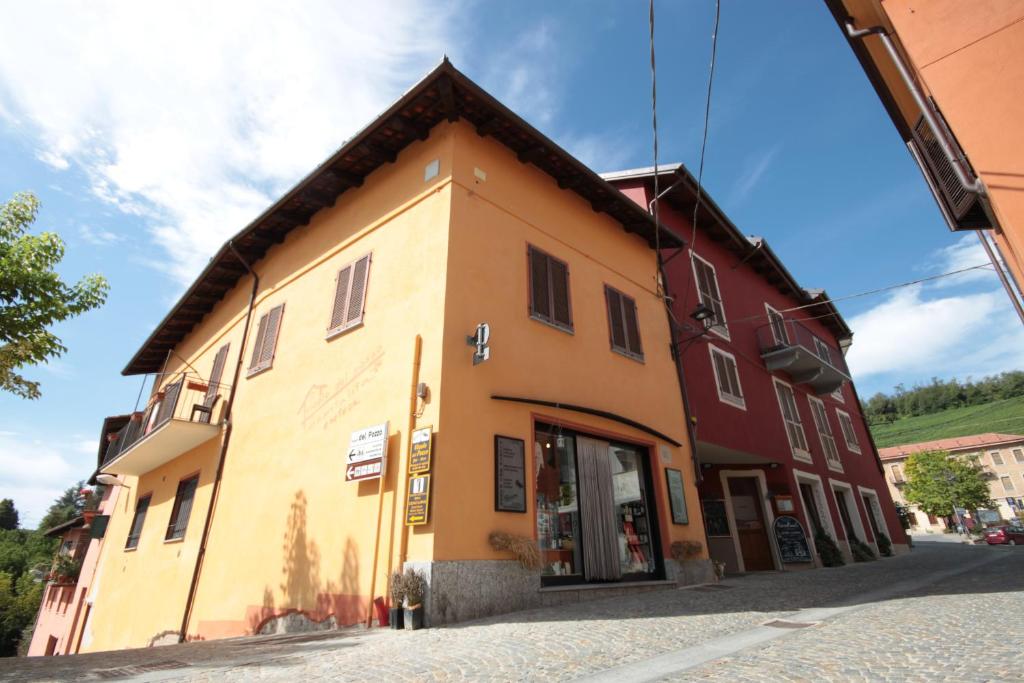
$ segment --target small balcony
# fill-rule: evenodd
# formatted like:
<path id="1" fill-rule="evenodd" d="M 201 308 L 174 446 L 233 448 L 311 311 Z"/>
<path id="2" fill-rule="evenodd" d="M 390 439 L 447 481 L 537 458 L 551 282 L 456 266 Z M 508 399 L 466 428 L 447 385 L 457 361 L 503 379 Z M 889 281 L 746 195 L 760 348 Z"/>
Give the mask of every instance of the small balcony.
<path id="1" fill-rule="evenodd" d="M 850 381 L 850 373 L 842 353 L 818 337 L 799 321 L 791 320 L 777 320 L 757 330 L 759 349 L 769 371 L 786 371 L 795 383 L 806 384 L 819 396 L 834 392 L 845 382 Z"/>
<path id="2" fill-rule="evenodd" d="M 207 382 L 197 375 L 182 373 L 171 378 L 151 399 L 145 410 L 133 412 L 127 424 L 118 431 L 108 436 L 108 443 L 101 468 L 105 472 L 122 475 L 140 476 L 166 463 L 217 436 L 220 432 L 219 416 L 223 408 L 223 402 L 229 390 L 227 385 Z"/>

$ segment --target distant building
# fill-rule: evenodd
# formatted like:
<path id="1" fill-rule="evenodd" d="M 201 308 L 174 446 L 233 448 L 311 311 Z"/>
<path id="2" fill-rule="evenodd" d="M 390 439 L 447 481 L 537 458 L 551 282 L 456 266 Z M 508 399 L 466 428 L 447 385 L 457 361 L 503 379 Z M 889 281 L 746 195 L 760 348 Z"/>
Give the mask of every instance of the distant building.
<path id="1" fill-rule="evenodd" d="M 1024 516 L 1024 436 L 1010 434 L 987 433 L 977 435 L 937 440 L 879 449 L 879 453 L 886 470 L 886 478 L 890 492 L 895 502 L 908 507 L 910 513 L 911 531 L 940 532 L 948 526 L 944 518 L 926 514 L 915 506 L 907 503 L 902 494 L 902 489 L 906 482 L 904 464 L 909 455 L 926 451 L 945 451 L 954 456 L 973 459 L 981 466 L 990 482 L 990 496 L 997 504 L 997 511 L 1001 520 L 1008 520 Z"/>
<path id="2" fill-rule="evenodd" d="M 998 250 L 1011 273 L 1003 283 L 1024 324 L 1024 126 L 1020 125 L 1024 117 L 1024 3 L 1007 0 L 968 2 L 961 0 L 825 0 L 910 153 L 919 166 L 951 231 L 976 231 L 987 250 Z"/>
<path id="3" fill-rule="evenodd" d="M 703 191 L 696 232 L 692 224 L 697 195 L 695 178 L 680 164 L 659 167 L 660 220 L 692 243 L 692 252 L 666 247 L 662 255 L 674 319 L 682 326 L 679 357 L 693 423 L 692 433 L 700 476 L 699 487 L 711 558 L 724 563 L 728 572 L 803 568 L 818 563 L 813 537 L 818 530 L 833 538 L 848 561 L 853 561 L 849 541 L 856 539 L 878 552 L 878 536 L 884 533 L 897 553 L 907 550 L 906 538 L 883 480 L 882 470 L 844 357 L 853 340 L 851 331 L 824 291 L 801 288 L 763 238 L 744 235 Z M 783 516 L 797 519 L 809 538 L 811 563 L 794 562 L 775 540 L 775 520 Z M 655 195 L 653 169 L 640 169 L 604 175 L 639 205 L 648 206 Z M 709 316 L 704 323 L 694 319 L 699 306 Z"/>

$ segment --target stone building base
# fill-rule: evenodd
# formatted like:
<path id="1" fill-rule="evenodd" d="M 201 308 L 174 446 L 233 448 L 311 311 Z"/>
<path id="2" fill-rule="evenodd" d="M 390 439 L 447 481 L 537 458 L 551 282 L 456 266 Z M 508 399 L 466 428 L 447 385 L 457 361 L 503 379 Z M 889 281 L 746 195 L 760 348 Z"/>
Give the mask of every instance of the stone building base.
<path id="1" fill-rule="evenodd" d="M 634 593 L 716 581 L 711 560 L 687 560 L 681 563 L 665 559 L 667 580 L 549 587 L 541 588 L 541 572 L 525 569 L 515 560 L 482 560 L 419 562 L 406 562 L 405 567 L 423 572 L 429 587 L 425 601 L 425 625 L 436 626 L 541 607 L 572 603 Z"/>

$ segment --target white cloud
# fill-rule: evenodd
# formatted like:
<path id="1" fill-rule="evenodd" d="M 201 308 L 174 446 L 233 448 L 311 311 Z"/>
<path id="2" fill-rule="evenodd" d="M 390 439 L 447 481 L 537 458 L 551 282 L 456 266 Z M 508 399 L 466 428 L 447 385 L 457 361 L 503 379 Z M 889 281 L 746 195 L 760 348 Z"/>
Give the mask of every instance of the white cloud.
<path id="1" fill-rule="evenodd" d="M 541 128 L 552 122 L 558 112 L 561 88 L 556 63 L 560 55 L 556 28 L 546 21 L 541 21 L 519 35 L 511 45 L 495 51 L 491 45 L 490 53 L 495 55 L 486 66 L 484 81 L 493 84 L 495 96 L 507 106 L 535 126 Z"/>
<path id="2" fill-rule="evenodd" d="M 743 168 L 731 191 L 729 203 L 734 205 L 745 200 L 767 171 L 782 148 L 782 144 L 776 144 L 756 155 L 748 156 L 744 161 Z"/>
<path id="3" fill-rule="evenodd" d="M 19 512 L 21 525 L 26 528 L 32 528 L 38 523 L 54 500 L 68 487 L 74 484 L 91 470 L 89 464 L 95 460 L 95 441 L 91 453 L 84 453 L 83 442 L 75 443 L 53 442 L 19 436 L 11 432 L 0 432 L 0 498 L 12 498 Z M 64 455 L 78 451 L 78 455 Z"/>
<path id="4" fill-rule="evenodd" d="M 954 244 L 935 251 L 933 268 L 939 272 L 946 273 L 991 263 L 988 257 L 976 235 L 972 233 L 964 235 Z M 934 286 L 939 287 L 950 287 L 975 282 L 988 282 L 993 285 L 998 285 L 996 273 L 990 264 L 988 267 L 969 271 L 935 281 Z"/>
<path id="5" fill-rule="evenodd" d="M 571 133 L 560 136 L 558 143 L 571 154 L 594 171 L 600 173 L 614 171 L 622 169 L 624 164 L 631 158 L 635 149 L 635 141 L 620 135 L 610 134 L 605 135 L 591 134 L 584 134 L 580 135 Z"/>
<path id="6" fill-rule="evenodd" d="M 139 3 L 96 2 L 73 4 L 23 3 L 7 7 L 0 28 L 0 116 L 38 140 L 40 158 L 56 169 L 78 166 L 88 174 L 94 193 L 123 211 L 143 217 L 151 236 L 165 254 L 163 267 L 182 282 L 189 281 L 226 237 L 243 227 L 285 189 L 382 110 L 410 84 L 440 60 L 457 8 L 449 3 L 442 9 L 411 0 L 365 3 L 309 2 L 287 7 L 274 1 L 182 2 L 170 6 Z M 512 92 L 525 93 L 531 88 L 528 72 L 512 78 Z M 525 45 L 541 50 L 551 37 L 541 31 Z"/>
<path id="7" fill-rule="evenodd" d="M 114 232 L 100 228 L 93 228 L 86 225 L 79 226 L 78 234 L 84 241 L 95 246 L 106 246 L 121 241 L 122 237 Z"/>

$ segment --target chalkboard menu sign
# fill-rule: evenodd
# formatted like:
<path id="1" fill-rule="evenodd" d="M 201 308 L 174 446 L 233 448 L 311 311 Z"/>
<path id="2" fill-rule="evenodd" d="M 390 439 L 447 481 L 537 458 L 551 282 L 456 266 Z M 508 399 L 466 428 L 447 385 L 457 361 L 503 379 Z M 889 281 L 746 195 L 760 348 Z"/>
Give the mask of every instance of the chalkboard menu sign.
<path id="1" fill-rule="evenodd" d="M 526 512 L 525 445 L 524 440 L 501 436 L 495 436 L 495 507 L 496 511 Z"/>
<path id="2" fill-rule="evenodd" d="M 684 484 L 682 472 L 676 469 L 666 468 L 665 470 L 672 516 L 672 520 L 674 524 L 688 524 L 688 517 L 685 498 Z"/>
<path id="3" fill-rule="evenodd" d="M 774 531 L 781 558 L 783 563 L 808 563 L 813 561 L 804 531 L 799 521 L 791 516 L 785 515 L 777 517 L 774 523 Z"/>
<path id="4" fill-rule="evenodd" d="M 729 527 L 725 504 L 725 500 L 704 500 L 702 502 L 707 535 L 710 537 L 719 536 L 730 536 Z"/>

